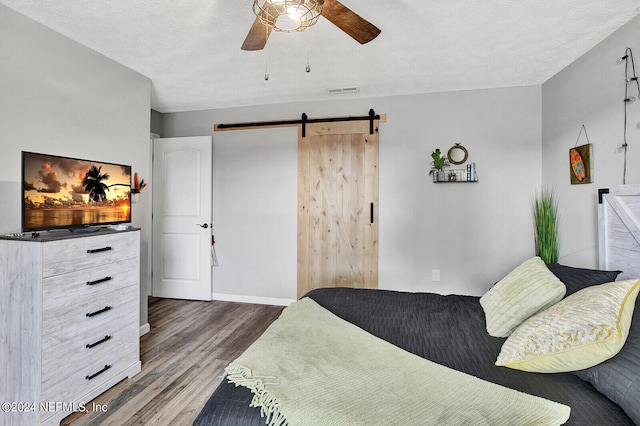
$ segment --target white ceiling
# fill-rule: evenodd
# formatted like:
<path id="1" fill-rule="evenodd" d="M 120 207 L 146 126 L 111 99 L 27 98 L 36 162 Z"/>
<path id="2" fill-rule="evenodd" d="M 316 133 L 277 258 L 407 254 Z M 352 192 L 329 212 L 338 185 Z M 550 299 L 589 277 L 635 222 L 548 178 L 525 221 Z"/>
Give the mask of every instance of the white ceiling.
<path id="1" fill-rule="evenodd" d="M 254 19 L 250 0 L 1 0 L 5 5 L 77 41 L 150 78 L 153 84 L 151 106 L 161 112 L 170 112 L 313 100 L 377 96 L 505 87 L 541 84 L 640 13 L 638 0 L 355 0 L 340 1 L 382 30 L 380 36 L 369 44 L 360 45 L 324 18 L 303 33 L 272 33 L 264 51 L 242 51 L 240 47 Z M 325 89 L 355 86 L 360 88 L 359 94 L 327 95 Z M 624 53 L 622 46 L 620 52 L 611 52 L 612 61 Z M 304 71 L 309 57 L 311 73 Z M 264 80 L 266 67 L 271 78 Z"/>

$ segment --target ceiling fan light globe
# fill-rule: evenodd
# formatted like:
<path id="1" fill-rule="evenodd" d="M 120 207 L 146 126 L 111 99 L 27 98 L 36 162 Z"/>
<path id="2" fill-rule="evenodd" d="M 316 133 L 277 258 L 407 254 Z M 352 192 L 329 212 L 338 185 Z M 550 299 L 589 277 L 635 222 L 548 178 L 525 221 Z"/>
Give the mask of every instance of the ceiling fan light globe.
<path id="1" fill-rule="evenodd" d="M 296 31 L 302 31 L 316 23 L 322 11 L 322 0 L 266 0 L 260 7 L 259 0 L 254 0 L 253 11 L 263 24 L 272 28 L 277 31 L 289 32 Z"/>
<path id="2" fill-rule="evenodd" d="M 289 19 L 300 22 L 303 19 L 305 11 L 301 9 L 300 5 L 291 5 L 289 6 L 288 6 L 286 11 L 286 15 L 289 16 Z"/>
<path id="3" fill-rule="evenodd" d="M 290 13 L 286 13 L 288 14 L 283 14 L 279 15 L 275 23 L 275 29 L 281 31 L 287 32 L 296 31 L 300 28 L 302 23 L 300 18 L 296 14 Z"/>

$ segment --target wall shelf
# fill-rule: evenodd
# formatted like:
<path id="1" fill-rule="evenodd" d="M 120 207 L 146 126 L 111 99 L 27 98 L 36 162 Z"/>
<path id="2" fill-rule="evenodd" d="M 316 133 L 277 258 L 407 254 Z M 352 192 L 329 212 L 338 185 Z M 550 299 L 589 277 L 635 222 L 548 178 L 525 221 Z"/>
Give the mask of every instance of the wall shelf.
<path id="1" fill-rule="evenodd" d="M 464 168 L 448 168 L 438 171 L 433 170 L 433 183 L 474 183 L 478 182 L 478 177 L 476 172 L 475 163 L 470 163 Z"/>
<path id="2" fill-rule="evenodd" d="M 442 180 L 444 181 L 435 181 L 433 182 L 439 184 L 446 183 L 477 183 L 478 181 L 479 180 L 471 181 L 448 181 Z"/>

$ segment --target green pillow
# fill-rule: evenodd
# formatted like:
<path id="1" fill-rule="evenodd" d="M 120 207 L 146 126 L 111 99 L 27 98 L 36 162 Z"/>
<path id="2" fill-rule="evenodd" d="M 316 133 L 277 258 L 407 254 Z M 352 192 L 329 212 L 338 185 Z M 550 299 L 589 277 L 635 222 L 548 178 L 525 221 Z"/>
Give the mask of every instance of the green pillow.
<path id="1" fill-rule="evenodd" d="M 566 291 L 565 285 L 550 271 L 539 257 L 534 257 L 524 262 L 497 283 L 486 293 L 480 299 L 480 303 L 485 313 L 487 330 L 490 335 L 496 337 L 507 337 L 526 319 L 562 300 Z"/>
<path id="2" fill-rule="evenodd" d="M 506 340 L 496 361 L 496 365 L 524 371 L 545 373 L 564 372 L 580 370 L 594 366 L 616 355 L 624 346 L 629 332 L 636 299 L 640 286 L 640 280 L 625 280 L 585 288 L 526 321 Z"/>

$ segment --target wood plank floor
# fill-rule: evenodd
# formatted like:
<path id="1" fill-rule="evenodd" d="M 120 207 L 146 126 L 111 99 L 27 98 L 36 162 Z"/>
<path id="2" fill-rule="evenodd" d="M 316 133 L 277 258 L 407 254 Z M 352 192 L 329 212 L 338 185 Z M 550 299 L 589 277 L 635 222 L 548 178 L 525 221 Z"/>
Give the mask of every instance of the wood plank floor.
<path id="1" fill-rule="evenodd" d="M 203 406 L 222 379 L 223 369 L 261 335 L 264 331 L 281 313 L 282 307 L 216 301 L 206 302 L 149 298 L 149 316 L 150 332 L 140 338 L 142 371 L 132 378 L 124 380 L 86 405 L 87 413 L 74 413 L 63 420 L 60 425 L 137 425 L 141 424 L 166 425 L 191 425 Z M 105 411 L 91 409 L 103 405 Z"/>

